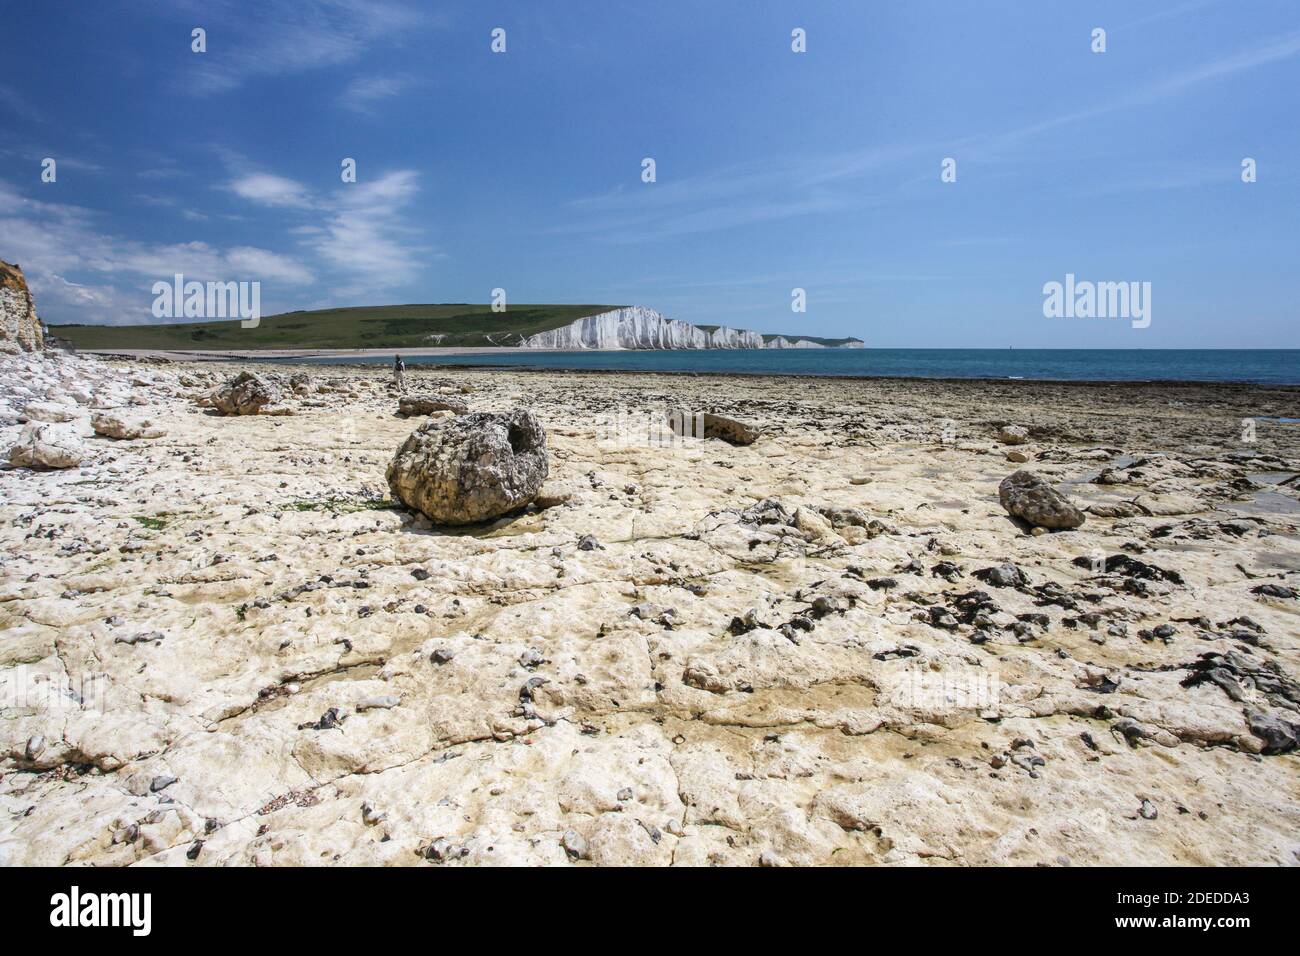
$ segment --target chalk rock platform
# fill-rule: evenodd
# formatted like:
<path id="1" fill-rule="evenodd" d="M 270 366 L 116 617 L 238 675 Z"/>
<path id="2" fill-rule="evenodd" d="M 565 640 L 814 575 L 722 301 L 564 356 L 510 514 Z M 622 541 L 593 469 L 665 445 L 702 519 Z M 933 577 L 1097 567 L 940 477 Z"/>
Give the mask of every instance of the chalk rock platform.
<path id="1" fill-rule="evenodd" d="M 456 369 L 437 378 L 473 386 L 475 412 L 529 411 L 546 431 L 549 474 L 532 504 L 472 527 L 443 528 L 392 498 L 385 471 L 416 423 L 395 416 L 388 368 L 273 367 L 291 415 L 215 415 L 198 402 L 245 366 L 0 355 L 0 452 L 18 441 L 30 402 L 58 403 L 87 448 L 79 464 L 48 472 L 0 464 L 0 864 L 191 865 L 377 864 L 428 867 L 504 863 L 574 865 L 1293 865 L 1300 861 L 1300 758 L 1294 750 L 1300 653 L 1300 431 L 1273 418 L 1294 416 L 1295 388 L 1127 385 L 1122 416 L 1108 386 L 602 374 Z M 1026 428 L 1025 465 L 1088 516 L 1074 531 L 1034 535 L 999 504 L 998 485 L 1015 470 L 997 433 L 1008 421 Z M 676 407 L 725 415 L 762 429 L 752 446 L 620 430 L 606 420 L 623 409 L 656 423 Z M 151 438 L 107 438 L 88 427 L 96 410 L 151 423 Z M 438 391 L 431 373 L 408 370 L 412 392 Z M 1240 442 L 1243 417 L 1259 417 L 1256 442 Z"/>

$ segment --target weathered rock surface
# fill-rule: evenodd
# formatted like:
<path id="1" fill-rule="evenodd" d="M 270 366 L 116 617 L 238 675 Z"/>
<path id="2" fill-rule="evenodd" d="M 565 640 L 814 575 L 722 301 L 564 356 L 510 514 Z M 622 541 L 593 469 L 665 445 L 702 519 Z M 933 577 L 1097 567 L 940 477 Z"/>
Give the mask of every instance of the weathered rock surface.
<path id="1" fill-rule="evenodd" d="M 34 401 L 26 404 L 22 412 L 23 417 L 28 421 L 57 423 L 73 421 L 84 416 L 83 412 L 75 406 L 61 402 L 45 401 Z"/>
<path id="2" fill-rule="evenodd" d="M 519 410 L 503 413 L 480 413 L 426 423 L 408 437 L 389 464 L 386 475 L 393 496 L 439 525 L 475 524 L 513 511 L 533 501 L 548 473 L 546 438 L 541 424 L 531 412 Z"/>
<path id="3" fill-rule="evenodd" d="M 456 415 L 462 415 L 468 413 L 468 406 L 464 402 L 442 395 L 417 394 L 419 395 L 405 395 L 399 398 L 399 414 L 405 416 L 421 416 L 428 415 L 441 411 L 449 411 Z"/>
<path id="4" fill-rule="evenodd" d="M 1012 445 L 1016 445 L 1025 444 L 1029 439 L 1029 435 L 1028 431 L 1025 427 L 1016 425 L 1004 425 L 999 430 L 997 434 L 997 440 L 1003 444 Z"/>
<path id="5" fill-rule="evenodd" d="M 699 438 L 721 440 L 733 445 L 744 446 L 752 444 L 761 434 L 759 429 L 736 419 L 712 413 L 700 412 L 692 414 L 687 411 L 677 410 L 669 413 L 668 423 L 674 434 Z"/>
<path id="6" fill-rule="evenodd" d="M 33 298 L 20 267 L 0 260 L 0 351 L 9 353 L 38 351 L 44 347 L 43 334 L 36 312 Z"/>
<path id="7" fill-rule="evenodd" d="M 1034 473 L 1021 469 L 1006 478 L 999 485 L 999 499 L 1003 507 L 1012 515 L 1022 519 L 1034 526 L 1050 529 L 1075 529 L 1085 522 L 1085 515 L 1063 496 Z"/>
<path id="8" fill-rule="evenodd" d="M 10 448 L 8 457 L 10 464 L 16 467 L 40 469 L 63 469 L 75 467 L 83 462 L 90 454 L 79 430 L 69 423 L 57 423 L 31 422 L 24 427 L 15 444 Z"/>
<path id="9" fill-rule="evenodd" d="M 211 405 L 224 415 L 248 415 L 257 414 L 280 399 L 281 395 L 280 389 L 272 382 L 260 374 L 243 371 L 219 387 L 211 396 Z"/>
<path id="10" fill-rule="evenodd" d="M 96 455 L 71 472 L 0 468 L 0 861 L 3 865 L 650 865 L 1292 865 L 1300 848 L 1296 595 L 1300 587 L 1299 429 L 1260 419 L 1257 444 L 1244 450 L 1224 423 L 1293 411 L 1296 388 L 1162 383 L 1125 388 L 1126 415 L 1112 415 L 1114 388 L 1084 384 L 806 380 L 793 390 L 761 378 L 407 369 L 413 392 L 472 382 L 482 408 L 528 406 L 545 426 L 553 507 L 451 534 L 388 500 L 384 468 L 415 425 L 395 416 L 388 369 L 309 367 L 313 386 L 293 419 L 206 416 L 194 400 L 243 368 L 243 364 L 98 361 L 51 352 L 0 357 L 0 452 L 19 436 L 24 405 L 37 400 L 149 418 L 168 430 L 162 442 L 89 441 Z M 1005 517 L 994 492 L 1005 472 L 987 440 L 989 419 L 1034 421 L 1036 472 L 1093 512 L 1075 533 L 1027 537 Z M 609 448 L 596 440 L 599 413 L 639 406 L 701 408 L 764 424 L 764 440 L 738 453 L 714 441 Z M 1146 493 L 1196 499 L 1196 515 L 1156 515 L 1119 507 Z M 936 415 L 975 441 L 935 448 Z M 1108 469 L 1123 483 L 1090 482 Z"/>

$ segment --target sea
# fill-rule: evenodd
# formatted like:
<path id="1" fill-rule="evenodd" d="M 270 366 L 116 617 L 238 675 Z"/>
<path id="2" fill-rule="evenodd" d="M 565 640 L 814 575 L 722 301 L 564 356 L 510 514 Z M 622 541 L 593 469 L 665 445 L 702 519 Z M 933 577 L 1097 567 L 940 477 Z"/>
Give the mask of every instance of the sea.
<path id="1" fill-rule="evenodd" d="M 1084 381 L 1190 381 L 1300 385 L 1300 350 L 1217 350 L 891 349 L 856 349 L 756 350 L 662 350 L 489 352 L 404 357 L 408 365 L 461 365 L 566 369 L 829 376 Z M 392 363 L 392 356 L 370 356 L 363 358 L 322 358 L 293 360 L 327 364 Z"/>

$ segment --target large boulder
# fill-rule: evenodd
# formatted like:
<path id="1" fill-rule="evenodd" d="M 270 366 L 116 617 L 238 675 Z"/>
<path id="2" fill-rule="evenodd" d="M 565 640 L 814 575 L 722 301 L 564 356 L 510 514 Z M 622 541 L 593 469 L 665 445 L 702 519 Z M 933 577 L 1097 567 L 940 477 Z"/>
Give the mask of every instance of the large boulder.
<path id="1" fill-rule="evenodd" d="M 17 441 L 9 450 L 9 460 L 12 466 L 36 469 L 63 469 L 76 467 L 89 457 L 89 452 L 76 425 L 65 423 L 29 422 L 23 429 Z"/>
<path id="2" fill-rule="evenodd" d="M 40 351 L 44 346 L 43 334 L 34 306 L 34 301 L 20 267 L 0 260 L 0 352 Z"/>
<path id="3" fill-rule="evenodd" d="M 130 417 L 117 412 L 96 412 L 91 419 L 91 425 L 96 434 L 120 440 L 129 440 L 160 437 L 165 434 L 165 430 L 155 424 L 150 419 Z"/>
<path id="4" fill-rule="evenodd" d="M 1072 529 L 1081 526 L 1085 520 L 1084 514 L 1063 496 L 1032 471 L 1019 470 L 1003 480 L 999 487 L 999 500 L 1008 513 L 1038 527 L 1049 529 Z"/>
<path id="5" fill-rule="evenodd" d="M 280 399 L 280 391 L 278 386 L 269 380 L 255 373 L 245 371 L 224 383 L 210 397 L 211 405 L 220 412 L 227 415 L 244 415 L 257 414 L 266 406 L 271 405 Z"/>
<path id="6" fill-rule="evenodd" d="M 414 431 L 400 447 L 388 467 L 387 478 L 392 496 L 440 525 L 464 525 L 492 519 L 526 505 L 536 497 L 548 472 L 545 432 L 532 412 L 516 410 L 502 413 L 480 413 L 429 421 Z"/>
<path id="7" fill-rule="evenodd" d="M 22 412 L 24 418 L 28 421 L 53 423 L 73 421 L 84 415 L 79 408 L 61 402 L 43 401 L 35 401 L 27 403 Z"/>
<path id="8" fill-rule="evenodd" d="M 441 411 L 450 411 L 456 415 L 462 415 L 468 413 L 468 406 L 462 401 L 441 395 L 419 394 L 401 396 L 399 400 L 399 414 L 403 416 L 425 416 Z"/>

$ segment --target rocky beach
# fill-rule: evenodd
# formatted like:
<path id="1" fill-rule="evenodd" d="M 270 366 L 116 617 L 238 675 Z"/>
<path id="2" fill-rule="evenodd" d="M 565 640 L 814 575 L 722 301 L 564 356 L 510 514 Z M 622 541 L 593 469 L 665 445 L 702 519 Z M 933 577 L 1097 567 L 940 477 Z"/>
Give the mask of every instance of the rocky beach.
<path id="1" fill-rule="evenodd" d="M 1220 384 L 879 380 L 410 368 L 402 396 L 385 369 L 108 359 L 23 350 L 0 358 L 0 865 L 311 865 L 315 864 L 802 865 L 1294 865 L 1300 862 L 1300 461 L 1299 388 Z"/>

